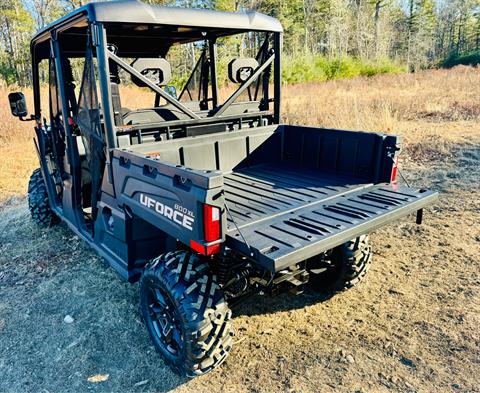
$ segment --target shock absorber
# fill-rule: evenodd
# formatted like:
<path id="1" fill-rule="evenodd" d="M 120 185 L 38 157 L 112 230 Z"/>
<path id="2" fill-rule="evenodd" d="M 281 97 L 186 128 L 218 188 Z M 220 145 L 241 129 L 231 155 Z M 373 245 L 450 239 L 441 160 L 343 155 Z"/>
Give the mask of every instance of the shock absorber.
<path id="1" fill-rule="evenodd" d="M 251 275 L 251 271 L 250 267 L 246 266 L 239 270 L 234 273 L 233 277 L 231 277 L 229 281 L 225 283 L 225 288 L 227 288 L 233 284 L 238 282 L 249 277 Z"/>
<path id="2" fill-rule="evenodd" d="M 250 287 L 250 276 L 252 276 L 253 270 L 248 261 L 245 257 L 231 253 L 222 255 L 218 255 L 210 261 L 212 270 L 216 276 L 218 282 L 229 298 L 236 298 L 246 293 Z"/>
<path id="3" fill-rule="evenodd" d="M 213 265 L 212 263 L 213 270 L 217 278 L 218 283 L 223 286 L 225 285 L 230 278 L 231 274 L 232 260 L 224 256 L 219 256 L 213 259 Z"/>

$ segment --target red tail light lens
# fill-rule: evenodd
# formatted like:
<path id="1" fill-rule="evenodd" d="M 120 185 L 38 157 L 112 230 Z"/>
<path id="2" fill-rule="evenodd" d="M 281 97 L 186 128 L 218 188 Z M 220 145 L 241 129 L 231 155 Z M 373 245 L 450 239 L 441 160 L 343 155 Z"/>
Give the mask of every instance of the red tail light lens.
<path id="1" fill-rule="evenodd" d="M 208 205 L 204 205 L 204 237 L 207 242 L 211 242 L 220 239 L 220 208 Z"/>
<path id="2" fill-rule="evenodd" d="M 197 242 L 191 239 L 190 243 L 190 247 L 194 250 L 203 255 L 207 256 L 219 253 L 221 249 L 221 244 L 218 243 L 210 246 L 204 246 Z"/>
<path id="3" fill-rule="evenodd" d="M 395 162 L 392 168 L 391 177 L 390 183 L 396 183 L 397 170 L 398 162 L 398 155 L 395 160 Z"/>

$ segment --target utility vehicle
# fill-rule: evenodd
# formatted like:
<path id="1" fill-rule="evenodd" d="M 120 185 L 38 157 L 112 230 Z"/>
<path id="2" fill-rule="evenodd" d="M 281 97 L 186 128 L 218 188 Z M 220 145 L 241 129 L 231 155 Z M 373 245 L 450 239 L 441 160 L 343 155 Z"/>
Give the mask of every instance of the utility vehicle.
<path id="1" fill-rule="evenodd" d="M 282 26 L 277 19 L 255 12 L 236 13 L 157 6 L 131 1 L 92 3 L 78 9 L 39 32 L 31 42 L 35 114 L 28 116 L 23 93 L 12 93 L 9 97 L 12 113 L 21 119 L 34 121 L 40 168 L 33 172 L 28 189 L 28 202 L 33 222 L 49 227 L 62 220 L 131 284 L 140 280 L 141 313 L 155 346 L 174 369 L 189 376 L 206 373 L 223 362 L 232 346 L 231 306 L 254 294 L 272 294 L 284 291 L 301 292 L 307 284 L 318 290 L 340 291 L 354 285 L 365 276 L 373 257 L 367 234 L 416 210 L 420 222 L 422 208 L 436 199 L 436 192 L 410 188 L 396 181 L 399 140 L 398 136 L 281 124 L 281 68 Z M 48 79 L 48 95 L 41 94 L 40 75 Z M 192 72 L 180 91 L 181 77 L 187 68 Z M 220 87 L 218 81 L 228 79 L 229 83 Z"/>

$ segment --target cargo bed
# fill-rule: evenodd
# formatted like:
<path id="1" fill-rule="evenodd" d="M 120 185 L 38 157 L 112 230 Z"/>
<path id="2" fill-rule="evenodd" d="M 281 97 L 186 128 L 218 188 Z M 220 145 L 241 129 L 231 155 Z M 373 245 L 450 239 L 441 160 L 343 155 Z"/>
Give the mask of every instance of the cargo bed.
<path id="1" fill-rule="evenodd" d="M 269 164 L 236 171 L 225 176 L 225 201 L 231 213 L 228 219 L 226 244 L 247 254 L 253 252 L 255 260 L 270 271 L 279 271 L 295 263 L 311 257 L 417 210 L 432 202 L 436 197 L 435 193 L 428 191 L 419 191 L 403 186 L 387 183 L 376 185 L 361 182 L 352 178 L 315 174 L 302 168 L 281 164 Z"/>
<path id="2" fill-rule="evenodd" d="M 169 162 L 179 168 L 187 167 L 196 170 L 199 177 L 216 175 L 214 182 L 211 178 L 207 186 L 212 196 L 210 203 L 216 204 L 224 213 L 222 235 L 227 246 L 251 257 L 258 264 L 271 271 L 278 271 L 336 246 L 422 208 L 436 199 L 437 193 L 413 189 L 394 183 L 391 178 L 396 170 L 394 164 L 400 148 L 400 139 L 394 135 L 282 125 L 201 136 L 135 146 L 131 150 Z"/>
<path id="3" fill-rule="evenodd" d="M 335 175 L 320 174 L 290 165 L 278 163 L 260 165 L 235 171 L 224 176 L 225 201 L 229 207 L 232 217 L 228 217 L 228 223 L 227 230 L 234 229 L 232 218 L 240 228 L 266 218 L 330 199 L 356 191 L 369 185 L 357 179 Z"/>

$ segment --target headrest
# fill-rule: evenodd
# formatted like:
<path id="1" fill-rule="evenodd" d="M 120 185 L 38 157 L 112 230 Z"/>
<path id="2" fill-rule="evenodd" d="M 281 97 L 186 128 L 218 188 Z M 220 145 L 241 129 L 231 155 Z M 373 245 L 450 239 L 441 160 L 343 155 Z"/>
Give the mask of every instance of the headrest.
<path id="1" fill-rule="evenodd" d="M 165 59 L 161 58 L 139 58 L 132 62 L 131 66 L 151 81 L 158 86 L 166 86 L 171 79 L 171 66 Z M 146 87 L 147 85 L 137 78 L 132 75 L 132 82 L 141 87 Z"/>
<path id="2" fill-rule="evenodd" d="M 246 81 L 254 72 L 258 67 L 259 65 L 256 59 L 252 58 L 238 58 L 240 59 L 235 59 L 231 61 L 228 65 L 228 71 L 229 79 L 234 83 L 242 83 Z"/>

